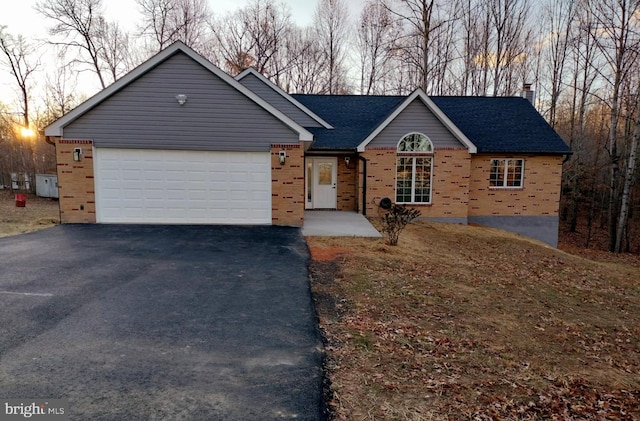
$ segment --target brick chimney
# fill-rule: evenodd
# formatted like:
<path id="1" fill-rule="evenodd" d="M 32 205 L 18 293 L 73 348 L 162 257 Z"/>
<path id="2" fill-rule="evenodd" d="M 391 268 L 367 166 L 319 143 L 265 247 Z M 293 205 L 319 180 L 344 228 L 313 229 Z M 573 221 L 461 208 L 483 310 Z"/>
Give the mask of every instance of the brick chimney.
<path id="1" fill-rule="evenodd" d="M 531 104 L 535 106 L 535 93 L 531 88 L 532 84 L 528 83 L 524 83 L 523 88 L 522 97 L 527 99 Z"/>

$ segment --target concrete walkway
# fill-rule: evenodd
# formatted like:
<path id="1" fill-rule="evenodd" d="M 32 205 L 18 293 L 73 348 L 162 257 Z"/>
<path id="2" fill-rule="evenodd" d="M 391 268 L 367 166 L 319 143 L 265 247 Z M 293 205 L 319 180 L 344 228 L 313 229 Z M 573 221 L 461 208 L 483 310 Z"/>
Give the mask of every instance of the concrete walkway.
<path id="1" fill-rule="evenodd" d="M 336 236 L 359 237 L 368 237 L 381 238 L 382 236 L 369 222 L 364 216 L 355 212 L 331 211 L 305 211 L 304 220 L 304 225 L 302 231 L 304 236 Z"/>

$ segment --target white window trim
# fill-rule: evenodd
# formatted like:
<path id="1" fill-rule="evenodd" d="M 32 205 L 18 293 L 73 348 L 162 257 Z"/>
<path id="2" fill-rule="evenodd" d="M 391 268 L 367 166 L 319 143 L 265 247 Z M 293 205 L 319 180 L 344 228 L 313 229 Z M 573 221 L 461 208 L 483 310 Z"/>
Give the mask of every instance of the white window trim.
<path id="1" fill-rule="evenodd" d="M 490 158 L 489 181 L 489 188 L 499 190 L 518 190 L 524 188 L 525 158 Z M 512 160 L 521 161 L 521 167 L 520 186 L 508 186 L 506 185 L 508 177 L 508 161 Z M 491 170 L 493 166 L 493 161 L 505 161 L 504 168 L 503 181 L 503 185 L 499 186 L 491 186 Z"/>
<path id="2" fill-rule="evenodd" d="M 420 132 L 409 132 L 403 136 L 398 142 L 396 149 L 395 190 L 395 195 L 396 203 L 410 205 L 431 205 L 433 200 L 433 177 L 434 155 L 434 148 L 433 143 L 429 137 Z M 412 161 L 411 196 L 411 202 L 401 202 L 397 201 L 398 195 L 398 183 L 397 179 L 398 173 L 398 158 L 414 158 Z M 416 186 L 416 158 L 426 158 L 430 158 L 429 185 L 429 202 L 415 202 Z M 430 151 L 397 151 L 400 144 L 406 137 L 415 134 L 417 134 L 425 137 L 429 143 L 430 147 Z"/>

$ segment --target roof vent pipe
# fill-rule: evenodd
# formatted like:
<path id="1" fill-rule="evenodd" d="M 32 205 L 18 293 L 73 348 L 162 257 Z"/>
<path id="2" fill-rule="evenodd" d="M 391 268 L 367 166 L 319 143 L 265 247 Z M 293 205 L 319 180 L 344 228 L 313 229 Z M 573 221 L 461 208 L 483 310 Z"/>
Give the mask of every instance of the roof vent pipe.
<path id="1" fill-rule="evenodd" d="M 532 84 L 528 83 L 524 83 L 523 88 L 522 97 L 528 100 L 531 104 L 535 106 L 535 93 L 531 88 Z"/>

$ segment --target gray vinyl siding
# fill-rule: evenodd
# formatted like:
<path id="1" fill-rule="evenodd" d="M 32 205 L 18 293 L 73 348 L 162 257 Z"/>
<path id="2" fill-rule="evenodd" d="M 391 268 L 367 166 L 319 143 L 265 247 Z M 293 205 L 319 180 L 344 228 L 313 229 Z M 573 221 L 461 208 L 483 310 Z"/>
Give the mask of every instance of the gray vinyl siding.
<path id="1" fill-rule="evenodd" d="M 63 129 L 63 139 L 93 139 L 95 147 L 153 149 L 241 151 L 270 151 L 270 144 L 299 144 L 299 137 L 297 133 L 244 95 L 180 51 L 126 86 Z M 186 94 L 188 98 L 185 105 L 180 106 L 175 98 L 176 94 Z"/>
<path id="2" fill-rule="evenodd" d="M 251 74 L 247 74 L 240 82 L 270 104 L 289 117 L 303 127 L 323 127 L 323 126 L 285 98 L 262 81 L 262 80 Z"/>
<path id="3" fill-rule="evenodd" d="M 424 134 L 432 141 L 434 148 L 456 148 L 465 147 L 438 119 L 422 102 L 420 99 L 415 99 L 374 139 L 369 143 L 369 147 L 397 147 L 399 141 L 408 133 L 417 132 Z"/>

